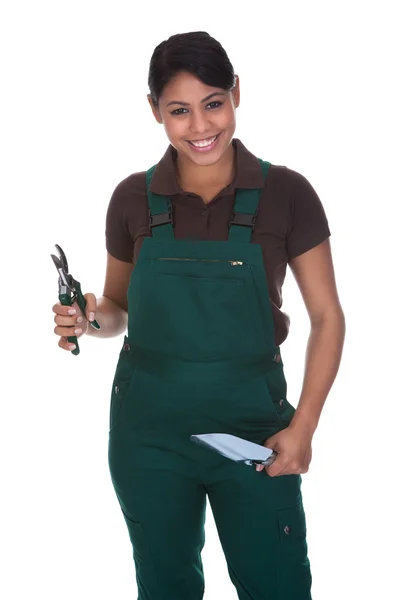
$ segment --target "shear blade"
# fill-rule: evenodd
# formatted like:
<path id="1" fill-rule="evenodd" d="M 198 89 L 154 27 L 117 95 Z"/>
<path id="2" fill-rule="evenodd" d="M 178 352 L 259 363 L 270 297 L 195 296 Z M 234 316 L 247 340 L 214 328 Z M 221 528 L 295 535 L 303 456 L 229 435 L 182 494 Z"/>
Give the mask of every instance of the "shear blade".
<path id="1" fill-rule="evenodd" d="M 64 252 L 61 247 L 57 244 L 55 244 L 55 246 L 59 254 L 61 262 L 66 273 L 68 274 L 69 269 L 68 268 L 68 264 L 65 253 Z"/>
<path id="2" fill-rule="evenodd" d="M 70 277 L 68 273 L 64 268 L 63 264 L 59 258 L 52 254 L 51 255 L 51 256 L 59 274 L 60 278 L 62 282 L 69 290 L 73 291 L 73 287 L 72 289 L 70 282 Z"/>

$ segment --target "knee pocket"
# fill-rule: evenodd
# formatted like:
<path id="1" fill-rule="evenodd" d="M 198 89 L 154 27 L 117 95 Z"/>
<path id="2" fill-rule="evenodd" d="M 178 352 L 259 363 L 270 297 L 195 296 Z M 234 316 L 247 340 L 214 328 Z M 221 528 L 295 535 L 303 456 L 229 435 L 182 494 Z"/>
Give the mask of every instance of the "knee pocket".
<path id="1" fill-rule="evenodd" d="M 279 540 L 282 545 L 293 544 L 299 544 L 306 539 L 307 530 L 306 525 L 305 514 L 302 501 L 292 507 L 277 510 L 277 517 Z"/>
<path id="2" fill-rule="evenodd" d="M 305 514 L 302 501 L 295 506 L 278 510 L 276 514 L 277 518 L 278 539 L 279 551 L 279 586 L 282 597 L 286 600 L 311 600 L 310 590 L 312 579 L 311 575 L 306 536 L 307 532 Z"/>
<path id="3" fill-rule="evenodd" d="M 123 512 L 133 550 L 133 557 L 135 565 L 137 588 L 138 586 L 139 597 L 159 599 L 160 594 L 156 572 L 146 534 L 142 523 L 131 519 Z"/>

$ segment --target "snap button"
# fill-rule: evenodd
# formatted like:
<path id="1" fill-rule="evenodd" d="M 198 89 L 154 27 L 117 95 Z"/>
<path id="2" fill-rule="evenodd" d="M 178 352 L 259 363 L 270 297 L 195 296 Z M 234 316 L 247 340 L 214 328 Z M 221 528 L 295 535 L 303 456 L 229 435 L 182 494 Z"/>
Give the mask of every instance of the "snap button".
<path id="1" fill-rule="evenodd" d="M 292 531 L 290 526 L 286 525 L 284 528 L 284 533 L 287 535 L 289 535 L 291 532 Z"/>
<path id="2" fill-rule="evenodd" d="M 118 394 L 119 392 L 119 387 L 117 384 L 114 389 L 115 394 Z"/>
<path id="3" fill-rule="evenodd" d="M 130 345 L 127 343 L 125 343 L 123 347 L 124 352 L 125 351 L 129 351 L 130 349 Z"/>
<path id="4" fill-rule="evenodd" d="M 284 399 L 280 399 L 279 402 L 279 406 L 282 407 L 284 406 Z"/>
<path id="5" fill-rule="evenodd" d="M 203 216 L 207 216 L 208 212 L 207 208 L 206 210 L 205 208 L 204 211 L 203 209 L 201 213 L 202 215 Z"/>

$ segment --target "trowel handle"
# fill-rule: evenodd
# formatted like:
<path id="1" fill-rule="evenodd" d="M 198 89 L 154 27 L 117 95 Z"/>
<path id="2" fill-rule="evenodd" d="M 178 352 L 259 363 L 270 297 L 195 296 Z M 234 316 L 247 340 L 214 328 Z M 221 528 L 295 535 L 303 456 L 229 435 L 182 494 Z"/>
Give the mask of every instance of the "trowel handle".
<path id="1" fill-rule="evenodd" d="M 269 456 L 267 460 L 260 463 L 261 464 L 265 466 L 269 466 L 274 462 L 277 457 L 277 452 L 273 451 L 271 455 Z"/>

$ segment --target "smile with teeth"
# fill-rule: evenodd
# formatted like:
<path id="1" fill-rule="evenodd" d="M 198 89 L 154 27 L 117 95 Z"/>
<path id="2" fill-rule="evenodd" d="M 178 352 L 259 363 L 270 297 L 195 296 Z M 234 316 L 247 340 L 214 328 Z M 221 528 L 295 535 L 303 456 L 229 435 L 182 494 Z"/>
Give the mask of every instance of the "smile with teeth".
<path id="1" fill-rule="evenodd" d="M 217 135 L 211 138 L 206 138 L 205 140 L 195 141 L 197 142 L 191 141 L 189 141 L 189 143 L 197 147 L 206 147 L 210 145 L 215 141 L 219 134 L 217 134 Z"/>

